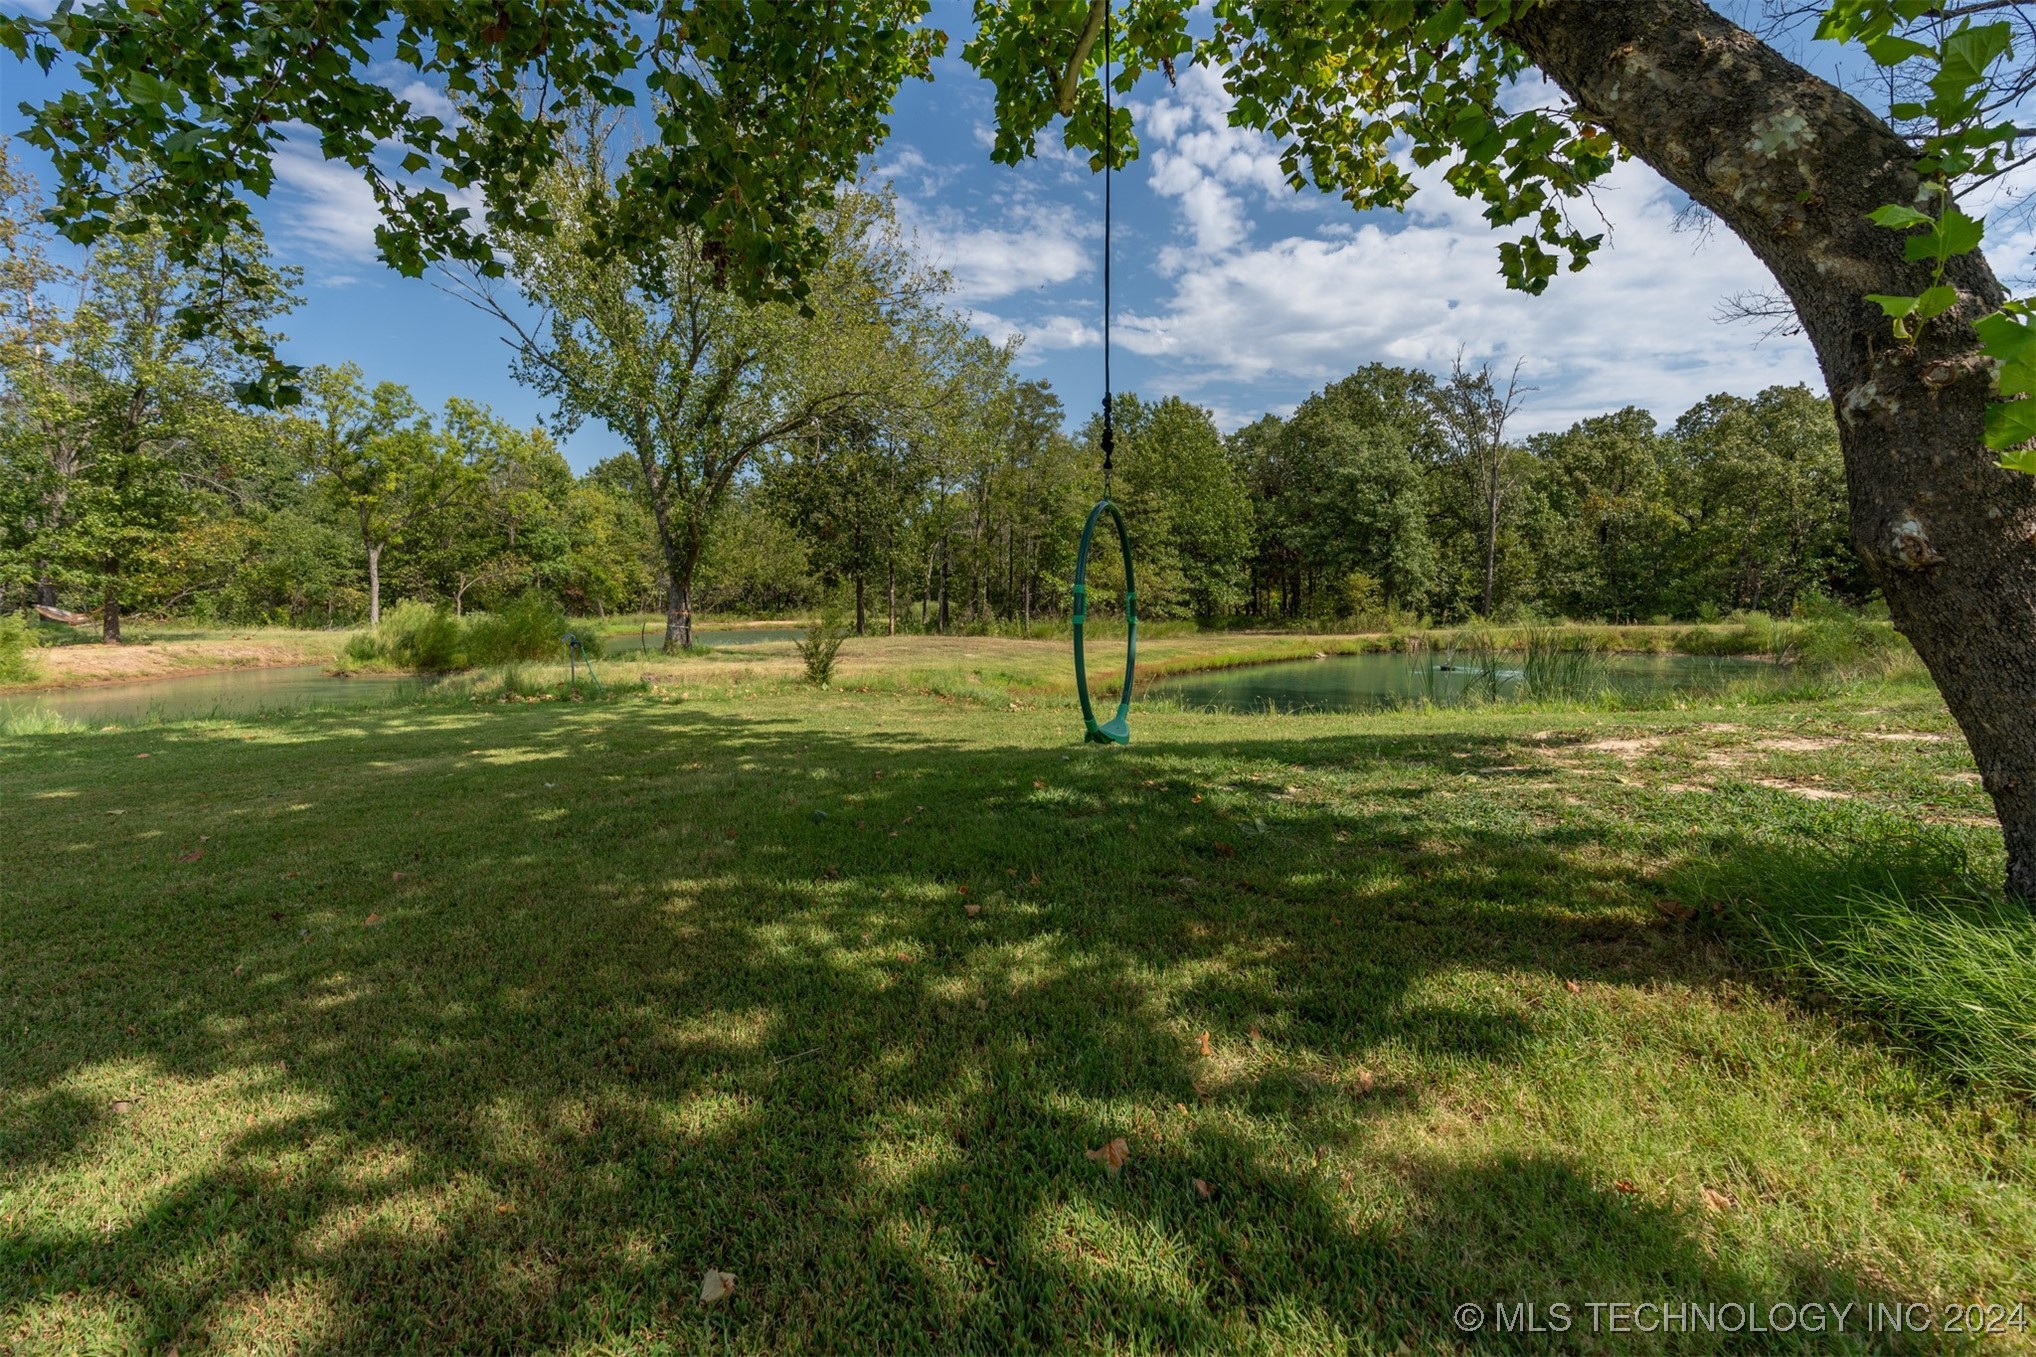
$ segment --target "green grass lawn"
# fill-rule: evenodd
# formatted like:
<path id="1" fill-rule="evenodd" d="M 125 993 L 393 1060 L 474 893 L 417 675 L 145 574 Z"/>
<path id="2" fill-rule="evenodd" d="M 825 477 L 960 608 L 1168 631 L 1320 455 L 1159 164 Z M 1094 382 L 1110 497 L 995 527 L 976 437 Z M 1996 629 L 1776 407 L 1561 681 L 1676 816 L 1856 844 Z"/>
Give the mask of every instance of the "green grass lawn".
<path id="1" fill-rule="evenodd" d="M 775 678 L 684 685 L 657 699 L 413 707 L 0 739 L 0 1254 L 0 1351 L 1022 1351 L 1054 1347 L 1287 1352 L 1941 1350 L 1941 1336 L 1668 1335 L 1462 1336 L 1450 1318 L 1459 1303 L 1637 1301 L 2036 1302 L 2036 1159 L 2028 1104 L 1969 1086 L 1760 978 L 1712 908 L 1715 881 L 1800 880 L 1856 846 L 1931 872 L 1999 873 L 1998 836 L 1942 705 L 1927 687 L 1864 688 L 1843 701 L 1638 713 L 1495 711 L 1265 718 L 1151 713 L 1127 750 L 1082 748 L 1068 710 L 905 691 L 807 691 Z M 728 1300 L 700 1303 L 707 1268 L 736 1274 Z M 1121 1173 L 1086 1153 L 1124 1139 Z"/>

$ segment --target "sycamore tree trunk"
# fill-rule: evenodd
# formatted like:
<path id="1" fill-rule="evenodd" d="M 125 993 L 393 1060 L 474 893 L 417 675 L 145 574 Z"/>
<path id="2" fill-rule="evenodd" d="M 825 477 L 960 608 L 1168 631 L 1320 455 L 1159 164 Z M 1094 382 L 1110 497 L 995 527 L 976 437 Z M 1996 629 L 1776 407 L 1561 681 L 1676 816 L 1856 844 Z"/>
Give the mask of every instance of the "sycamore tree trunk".
<path id="1" fill-rule="evenodd" d="M 366 546 L 369 604 L 369 624 L 371 629 L 378 627 L 380 615 L 380 584 L 379 561 L 382 550 L 382 543 L 368 542 Z"/>
<path id="2" fill-rule="evenodd" d="M 118 643 L 122 642 L 121 627 L 122 618 L 117 583 L 110 577 L 105 584 L 102 601 L 102 643 Z"/>
<path id="3" fill-rule="evenodd" d="M 693 643 L 693 581 L 703 547 L 699 532 L 689 530 L 681 537 L 662 531 L 661 538 L 665 549 L 668 581 L 665 636 L 662 649 L 667 654 L 690 649 Z"/>
<path id="4" fill-rule="evenodd" d="M 2001 470 L 1981 440 L 1992 370 L 1970 325 L 2005 295 L 1985 259 L 1975 252 L 1952 260 L 1947 280 L 1962 294 L 1958 308 L 1926 325 L 1916 344 L 1899 343 L 1866 293 L 1917 294 L 1928 283 L 1927 265 L 1904 261 L 1901 235 L 1865 220 L 1881 204 L 1914 204 L 1920 182 L 1909 147 L 1861 103 L 1799 67 L 1695 0 L 1604 3 L 1551 0 L 1522 13 L 1504 29 L 1592 120 L 1728 225 L 1774 273 L 1813 343 L 1835 407 L 1847 476 L 1852 540 L 1889 602 L 1894 620 L 1928 667 L 1969 743 L 2005 831 L 2009 891 L 2036 902 L 2036 478 Z"/>

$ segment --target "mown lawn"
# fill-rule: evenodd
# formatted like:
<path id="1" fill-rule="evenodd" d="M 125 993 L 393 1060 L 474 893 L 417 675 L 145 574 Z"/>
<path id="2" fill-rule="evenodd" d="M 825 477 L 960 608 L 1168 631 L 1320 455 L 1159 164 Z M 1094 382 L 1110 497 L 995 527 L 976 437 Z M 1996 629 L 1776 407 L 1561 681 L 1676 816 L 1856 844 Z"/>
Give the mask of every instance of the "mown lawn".
<path id="1" fill-rule="evenodd" d="M 1935 694 L 1899 686 L 1832 703 L 1625 714 L 1519 711 L 1264 718 L 1151 713 L 1125 751 L 1075 745 L 1068 712 L 905 692 L 807 691 L 770 679 L 683 692 L 666 700 L 450 705 L 0 739 L 0 1262 L 0 1350 L 587 1351 L 1455 1350 L 1940 1350 L 1934 1335 L 1461 1335 L 1454 1308 L 1493 1301 L 2036 1302 L 2036 1159 L 2027 1104 L 1965 1088 L 1752 975 L 1711 909 L 1705 882 L 1806 869 L 1849 846 L 1999 870 L 1986 804 Z M 705 1269 L 736 1274 L 731 1298 L 700 1303 Z M 1086 1153 L 1125 1140 L 1120 1174 Z"/>

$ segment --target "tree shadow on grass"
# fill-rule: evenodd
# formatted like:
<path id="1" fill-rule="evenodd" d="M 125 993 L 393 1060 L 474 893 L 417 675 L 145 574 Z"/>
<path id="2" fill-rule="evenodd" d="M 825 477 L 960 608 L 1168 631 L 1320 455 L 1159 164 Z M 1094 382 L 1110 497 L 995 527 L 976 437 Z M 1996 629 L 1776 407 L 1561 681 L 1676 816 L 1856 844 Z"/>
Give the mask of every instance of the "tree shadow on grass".
<path id="1" fill-rule="evenodd" d="M 1504 764 L 1503 739 L 1389 735 L 1159 746 L 1063 760 L 1063 749 L 986 748 L 690 708 L 301 718 L 284 742 L 189 757 L 206 736 L 153 732 L 95 740 L 98 774 L 144 745 L 161 812 L 98 855 L 162 866 L 145 893 L 96 886 L 71 866 L 114 802 L 147 801 L 150 788 L 110 781 L 52 759 L 40 783 L 66 786 L 39 851 L 8 850 L 0 1327 L 50 1345 L 100 1326 L 156 1346 L 287 1344 L 303 1351 L 528 1350 L 539 1345 L 1001 1351 L 1100 1345 L 1392 1349 L 1503 1341 L 1457 1330 L 1455 1307 L 1498 1300 L 1640 1299 L 1662 1294 L 1740 1301 L 1869 1298 L 1887 1287 L 1813 1257 L 1744 1273 L 1716 1254 L 1703 1222 L 1616 1190 L 1593 1166 L 1547 1152 L 1450 1155 L 1393 1129 L 1430 1107 L 1446 1074 L 1536 1061 L 1550 1039 L 1531 1005 L 1427 983 L 1455 971 L 1637 984 L 1688 975 L 1689 957 L 1629 910 L 1630 870 L 1580 850 L 1575 824 L 1531 809 L 1450 824 L 1431 801 L 1448 787 L 1388 787 L 1354 801 L 1205 776 L 1217 757 L 1297 781 L 1402 766 L 1412 777 Z M 89 1096 L 114 1078 L 161 1086 L 123 1118 Z M 709 1310 L 696 1299 L 705 1267 L 738 1273 L 733 1301 Z M 1378 1052 L 1405 1054 L 1406 1078 L 1372 1083 L 1361 1064 Z M 1084 1152 L 1125 1137 L 1131 1159 L 1114 1177 Z M 209 824 L 204 872 L 177 851 Z M 1829 1340 L 1766 1339 L 1768 1347 L 1829 1349 Z"/>

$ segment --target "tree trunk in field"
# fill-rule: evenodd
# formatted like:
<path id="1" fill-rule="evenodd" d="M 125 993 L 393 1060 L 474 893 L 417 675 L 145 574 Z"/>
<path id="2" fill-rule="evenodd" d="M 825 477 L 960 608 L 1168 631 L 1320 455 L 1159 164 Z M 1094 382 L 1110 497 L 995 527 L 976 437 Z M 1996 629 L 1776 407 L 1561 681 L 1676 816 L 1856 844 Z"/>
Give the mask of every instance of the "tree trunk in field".
<path id="1" fill-rule="evenodd" d="M 888 621 L 888 635 L 895 636 L 897 616 L 897 597 L 895 571 L 895 562 L 887 563 Z"/>
<path id="2" fill-rule="evenodd" d="M 668 654 L 690 648 L 693 643 L 690 570 L 683 577 L 674 569 L 667 595 L 666 624 L 662 650 Z"/>
<path id="3" fill-rule="evenodd" d="M 855 636 L 860 637 L 865 634 L 865 619 L 866 615 L 865 598 L 865 579 L 859 572 L 855 578 Z"/>
<path id="4" fill-rule="evenodd" d="M 1695 0 L 1610 4 L 1551 0 L 1521 13 L 1504 30 L 1579 106 L 1633 152 L 1725 222 L 1769 268 L 1790 298 L 1819 359 L 1838 416 L 1854 543 L 1888 600 L 1895 622 L 1925 662 L 1967 739 L 2004 828 L 2009 891 L 2036 902 L 2036 478 L 1998 469 L 1981 436 L 1993 376 L 1970 324 L 1999 305 L 2005 295 L 1985 259 L 1976 252 L 1951 260 L 1947 278 L 1962 294 L 1956 309 L 1928 323 L 1915 345 L 1898 343 L 1867 293 L 1916 294 L 1928 284 L 1928 265 L 1904 261 L 1902 234 L 1870 224 L 1865 215 L 1884 204 L 1914 204 L 1920 182 L 1909 148 L 1861 103 L 1795 65 Z"/>
<path id="5" fill-rule="evenodd" d="M 117 586 L 110 581 L 104 588 L 102 606 L 102 643 L 118 643 L 122 642 L 121 627 L 121 612 Z"/>
<path id="6" fill-rule="evenodd" d="M 369 590 L 369 623 L 371 628 L 378 627 L 380 614 L 380 591 L 379 560 L 383 544 L 371 543 L 366 546 Z"/>
<path id="7" fill-rule="evenodd" d="M 949 633 L 950 626 L 949 590 L 950 578 L 950 566 L 948 543 L 943 539 L 941 546 L 938 607 L 938 632 L 944 636 Z"/>
<path id="8" fill-rule="evenodd" d="M 35 602 L 45 607 L 59 607 L 58 591 L 45 566 L 39 570 L 38 579 L 35 591 Z"/>
<path id="9" fill-rule="evenodd" d="M 1487 513 L 1482 617 L 1489 619 L 1494 609 L 1496 574 L 1496 545 L 1500 508 L 1500 470 L 1499 461 L 1504 449 L 1495 446 L 1487 491 Z"/>

